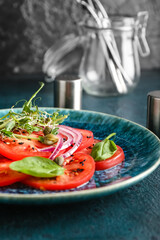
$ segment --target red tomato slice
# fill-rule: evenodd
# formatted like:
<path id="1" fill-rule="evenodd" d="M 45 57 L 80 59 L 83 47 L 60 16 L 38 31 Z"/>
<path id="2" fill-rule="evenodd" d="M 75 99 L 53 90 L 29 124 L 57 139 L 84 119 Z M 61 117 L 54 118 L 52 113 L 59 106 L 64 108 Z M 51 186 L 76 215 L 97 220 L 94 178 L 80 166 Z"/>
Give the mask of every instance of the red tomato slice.
<path id="1" fill-rule="evenodd" d="M 9 168 L 9 166 L 12 161 L 8 160 L 10 159 L 5 158 L 2 156 L 0 156 L 0 187 L 5 186 L 7 186 L 19 181 L 21 181 L 27 178 L 28 176 L 28 175 L 14 171 Z"/>
<path id="2" fill-rule="evenodd" d="M 96 170 L 103 170 L 111 168 L 117 165 L 122 162 L 125 158 L 125 156 L 123 150 L 120 146 L 117 145 L 117 150 L 113 156 L 105 160 L 100 161 L 96 161 L 95 164 L 96 164 L 95 167 Z M 94 143 L 90 146 L 89 147 L 82 150 L 80 151 L 83 153 L 87 154 L 91 154 L 92 149 L 94 145 L 98 142 L 100 142 L 100 140 L 96 139 L 94 139 Z"/>
<path id="3" fill-rule="evenodd" d="M 7 186 L 13 184 L 13 183 L 21 181 L 29 177 L 28 176 L 28 175 L 21 173 L 17 172 L 7 168 L 8 169 L 6 169 L 1 170 L 0 168 L 0 187 L 5 186 Z"/>
<path id="4" fill-rule="evenodd" d="M 40 142 L 36 140 L 30 140 L 29 136 L 28 135 L 28 139 L 16 139 L 16 140 L 9 138 L 5 138 L 5 140 L 0 139 L 0 154 L 7 158 L 15 161 L 16 160 L 20 160 L 26 157 L 33 156 L 39 156 L 47 158 L 51 155 L 51 152 L 40 152 L 39 153 L 38 148 L 41 148 L 48 147 L 48 145 L 43 144 Z M 35 134 L 31 134 L 30 137 L 37 137 L 41 134 L 37 133 L 33 133 Z M 58 154 L 62 154 L 64 152 L 63 150 Z M 25 133 L 24 135 L 26 135 Z"/>
<path id="5" fill-rule="evenodd" d="M 80 151 L 80 150 L 88 147 L 93 144 L 94 139 L 93 132 L 88 130 L 82 129 L 77 129 L 82 135 L 83 136 L 82 141 L 80 145 L 76 151 L 76 152 Z"/>
<path id="6" fill-rule="evenodd" d="M 117 145 L 117 150 L 113 156 L 105 160 L 100 161 L 96 161 L 96 170 L 102 170 L 111 168 L 117 165 L 122 162 L 125 158 L 125 156 L 123 150 L 120 146 Z"/>
<path id="7" fill-rule="evenodd" d="M 9 138 L 5 138 L 5 140 L 0 139 L 0 154 L 9 159 L 16 161 L 16 160 L 20 160 L 26 157 L 33 156 L 39 156 L 47 158 L 51 155 L 51 152 L 40 152 L 39 153 L 38 148 L 41 148 L 48 147 L 48 145 L 43 144 L 40 142 L 36 140 L 29 140 L 29 136 L 28 135 L 28 139 L 16 139 L 16 140 Z M 78 149 L 76 150 L 78 151 L 89 146 L 93 143 L 93 134 L 92 132 L 88 130 L 78 129 L 81 133 L 83 136 L 82 142 Z M 35 132 L 30 135 L 30 137 L 39 137 L 37 136 L 44 134 L 40 131 L 35 133 Z M 70 147 L 64 150 L 61 150 L 57 156 L 61 155 L 65 151 L 67 151 Z M 19 132 L 19 134 L 23 134 L 26 135 L 26 133 L 22 131 Z"/>
<path id="8" fill-rule="evenodd" d="M 10 169 L 9 166 L 13 161 L 10 160 L 1 155 L 0 156 L 0 170 L 6 169 L 4 170 L 9 169 Z"/>
<path id="9" fill-rule="evenodd" d="M 79 151 L 86 154 L 89 154 L 90 155 L 92 151 L 93 146 L 98 142 L 99 142 L 101 141 L 97 139 L 93 139 L 93 140 L 92 144 L 85 148 Z"/>
<path id="10" fill-rule="evenodd" d="M 35 148 L 35 144 L 31 141 L 27 140 L 17 140 L 14 142 L 12 142 L 14 141 L 9 139 L 4 142 L 1 139 L 0 142 L 0 154 L 1 154 L 6 157 L 13 160 L 20 160 L 26 157 L 32 156 L 36 156 L 49 157 L 51 153 L 47 152 L 38 152 L 36 146 Z M 24 144 L 21 144 L 22 143 Z"/>
<path id="11" fill-rule="evenodd" d="M 94 159 L 90 156 L 86 154 L 79 153 L 75 153 L 74 156 L 70 157 L 66 159 L 69 163 L 64 166 L 65 170 L 64 174 L 63 175 L 52 178 L 42 178 L 30 177 L 27 179 L 23 181 L 23 183 L 35 188 L 37 188 L 43 190 L 60 190 L 71 189 L 79 186 L 89 181 L 93 175 L 95 170 L 95 164 Z"/>

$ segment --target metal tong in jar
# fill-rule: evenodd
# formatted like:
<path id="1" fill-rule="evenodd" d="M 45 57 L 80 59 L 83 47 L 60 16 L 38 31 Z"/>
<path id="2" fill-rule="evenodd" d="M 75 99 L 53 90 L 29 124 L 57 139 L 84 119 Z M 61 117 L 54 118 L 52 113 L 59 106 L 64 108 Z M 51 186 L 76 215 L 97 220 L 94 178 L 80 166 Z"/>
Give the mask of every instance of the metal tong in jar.
<path id="1" fill-rule="evenodd" d="M 103 50 L 106 61 L 107 62 L 110 73 L 118 92 L 121 93 L 126 93 L 127 91 L 127 85 L 133 85 L 132 81 L 124 69 L 121 63 L 121 61 L 116 43 L 111 27 L 111 23 L 107 13 L 103 6 L 99 0 L 90 0 L 86 1 L 82 0 L 77 0 L 78 3 L 85 7 L 92 16 L 94 19 L 97 25 L 100 30 L 99 35 Z M 108 27 L 108 32 L 104 31 L 103 30 L 107 29 Z"/>

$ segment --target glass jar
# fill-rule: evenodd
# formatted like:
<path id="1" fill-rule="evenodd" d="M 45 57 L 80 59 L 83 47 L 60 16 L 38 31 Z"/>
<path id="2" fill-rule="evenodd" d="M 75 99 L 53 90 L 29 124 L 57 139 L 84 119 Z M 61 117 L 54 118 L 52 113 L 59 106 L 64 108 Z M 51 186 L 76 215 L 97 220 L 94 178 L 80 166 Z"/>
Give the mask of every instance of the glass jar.
<path id="1" fill-rule="evenodd" d="M 88 40 L 85 46 L 84 54 L 81 62 L 80 69 L 80 75 L 83 80 L 82 82 L 84 90 L 89 94 L 99 96 L 111 96 L 125 94 L 129 92 L 134 89 L 137 84 L 139 80 L 140 74 L 140 69 L 139 52 L 143 57 L 149 55 L 149 48 L 145 36 L 146 23 L 148 18 L 147 12 L 141 12 L 137 16 L 137 18 L 120 16 L 115 16 L 111 17 L 112 29 L 106 28 L 101 28 L 85 25 L 83 24 L 81 27 L 83 34 L 87 34 Z M 112 52 L 113 48 L 115 51 Z"/>

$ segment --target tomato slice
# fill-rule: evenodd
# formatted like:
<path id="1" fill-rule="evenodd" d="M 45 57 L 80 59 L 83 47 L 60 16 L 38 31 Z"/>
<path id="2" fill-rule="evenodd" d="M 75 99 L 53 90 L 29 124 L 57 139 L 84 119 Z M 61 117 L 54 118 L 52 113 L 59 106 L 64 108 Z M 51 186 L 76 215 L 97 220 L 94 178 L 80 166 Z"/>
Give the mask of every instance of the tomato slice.
<path id="1" fill-rule="evenodd" d="M 28 136 L 28 139 L 19 139 L 5 138 L 5 140 L 0 139 L 0 154 L 7 158 L 15 161 L 16 160 L 20 160 L 26 157 L 33 156 L 39 156 L 47 158 L 51 155 L 51 152 L 41 152 L 37 149 L 41 148 L 48 147 L 48 145 L 46 145 L 36 140 L 30 140 L 29 136 L 30 137 L 38 137 L 41 133 L 42 132 L 37 132 Z M 62 151 L 58 154 L 61 154 L 65 151 Z M 20 133 L 23 134 L 23 133 L 24 132 Z M 26 135 L 25 132 L 24 135 Z"/>
<path id="2" fill-rule="evenodd" d="M 6 169 L 6 170 L 4 169 L 2 170 L 0 170 L 0 187 L 5 186 L 7 186 L 13 184 L 13 183 L 21 181 L 27 178 L 28 176 L 22 173 L 17 172 L 12 170 Z"/>
<path id="3" fill-rule="evenodd" d="M 12 162 L 12 161 L 8 159 L 1 155 L 0 156 L 0 170 L 1 170 L 5 169 L 3 170 L 10 169 L 9 166 Z"/>
<path id="4" fill-rule="evenodd" d="M 13 183 L 21 181 L 27 178 L 28 176 L 28 175 L 14 171 L 9 168 L 9 166 L 12 161 L 11 161 L 8 159 L 2 156 L 0 156 L 0 187 L 5 186 L 7 186 L 13 184 Z"/>
<path id="5" fill-rule="evenodd" d="M 125 156 L 123 150 L 120 146 L 117 145 L 117 150 L 113 156 L 105 160 L 100 161 L 96 161 L 95 164 L 95 170 L 103 170 L 111 168 L 117 165 L 122 162 L 125 158 Z M 90 146 L 80 151 L 83 153 L 88 154 L 90 155 L 92 151 L 93 146 L 98 142 L 100 142 L 100 140 L 96 139 L 94 139 L 94 143 Z"/>
<path id="6" fill-rule="evenodd" d="M 28 136 L 28 139 L 17 139 L 7 138 L 6 136 L 5 140 L 0 139 L 0 154 L 7 158 L 15 161 L 16 160 L 20 160 L 26 157 L 33 156 L 39 156 L 47 158 L 51 155 L 51 152 L 42 152 L 38 151 L 38 148 L 41 148 L 48 147 L 48 145 L 46 145 L 36 140 L 30 140 L 29 136 L 30 137 L 37 137 L 43 134 L 40 130 L 39 132 L 35 132 Z M 76 150 L 78 151 L 89 146 L 93 143 L 93 134 L 92 132 L 88 130 L 78 129 L 81 133 L 83 137 L 82 142 L 78 149 Z M 61 155 L 65 151 L 67 151 L 70 147 L 64 150 L 61 150 L 57 156 Z M 26 133 L 22 131 L 21 131 L 17 133 L 21 134 L 26 135 Z"/>
<path id="7" fill-rule="evenodd" d="M 80 145 L 76 151 L 76 152 L 80 151 L 80 150 L 88 147 L 93 144 L 94 140 L 93 132 L 88 130 L 82 129 L 76 129 L 81 132 L 83 139 L 82 137 L 82 141 Z"/>
<path id="8" fill-rule="evenodd" d="M 14 142 L 12 142 L 14 141 L 9 139 L 4 142 L 5 141 L 0 140 L 0 154 L 1 154 L 6 157 L 13 160 L 20 160 L 26 157 L 32 156 L 36 156 L 49 157 L 51 153 L 47 152 L 38 152 L 36 147 L 35 149 L 35 145 L 32 141 L 26 140 L 17 140 Z M 22 143 L 24 144 L 21 144 Z"/>
<path id="9" fill-rule="evenodd" d="M 92 151 L 93 146 L 98 142 L 99 142 L 101 141 L 97 139 L 93 139 L 93 142 L 90 144 L 92 145 L 90 145 L 85 148 L 80 150 L 80 152 L 87 154 L 89 154 L 90 155 Z"/>
<path id="10" fill-rule="evenodd" d="M 125 156 L 123 150 L 120 146 L 117 145 L 117 150 L 113 156 L 105 160 L 100 161 L 96 161 L 96 170 L 102 170 L 111 168 L 117 165 L 122 162 L 125 158 Z"/>
<path id="11" fill-rule="evenodd" d="M 71 189 L 79 186 L 89 181 L 93 175 L 95 170 L 95 164 L 94 160 L 90 155 L 79 153 L 75 153 L 74 156 L 68 158 L 65 160 L 69 163 L 64 166 L 65 170 L 63 175 L 52 178 L 42 178 L 30 177 L 23 181 L 23 183 L 35 188 L 37 188 L 43 190 L 60 190 Z"/>
<path id="12" fill-rule="evenodd" d="M 5 165 L 2 161 L 2 165 L 0 162 L 0 187 L 7 186 L 13 184 L 13 183 L 22 181 L 27 178 L 28 178 L 28 175 L 14 171 L 10 169 L 9 170 L 9 166 L 10 162 L 8 161 L 6 161 Z"/>

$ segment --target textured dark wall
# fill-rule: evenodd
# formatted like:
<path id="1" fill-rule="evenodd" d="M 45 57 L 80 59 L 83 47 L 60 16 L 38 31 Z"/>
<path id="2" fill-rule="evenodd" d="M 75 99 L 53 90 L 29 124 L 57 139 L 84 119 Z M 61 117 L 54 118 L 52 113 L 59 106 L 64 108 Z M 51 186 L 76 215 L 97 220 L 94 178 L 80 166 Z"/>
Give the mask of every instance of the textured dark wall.
<path id="1" fill-rule="evenodd" d="M 43 55 L 46 50 L 61 37 L 66 34 L 77 31 L 74 23 L 75 19 L 81 17 L 80 12 L 75 0 L 4 0 L 0 0 L 0 74 L 3 75 L 15 73 L 26 73 L 41 72 Z M 150 15 L 147 31 L 147 35 L 151 50 L 151 55 L 145 59 L 141 59 L 141 67 L 147 69 L 156 68 L 160 68 L 160 0 L 104 0 L 102 1 L 109 14 L 123 14 L 136 15 L 138 11 L 148 10 Z"/>

